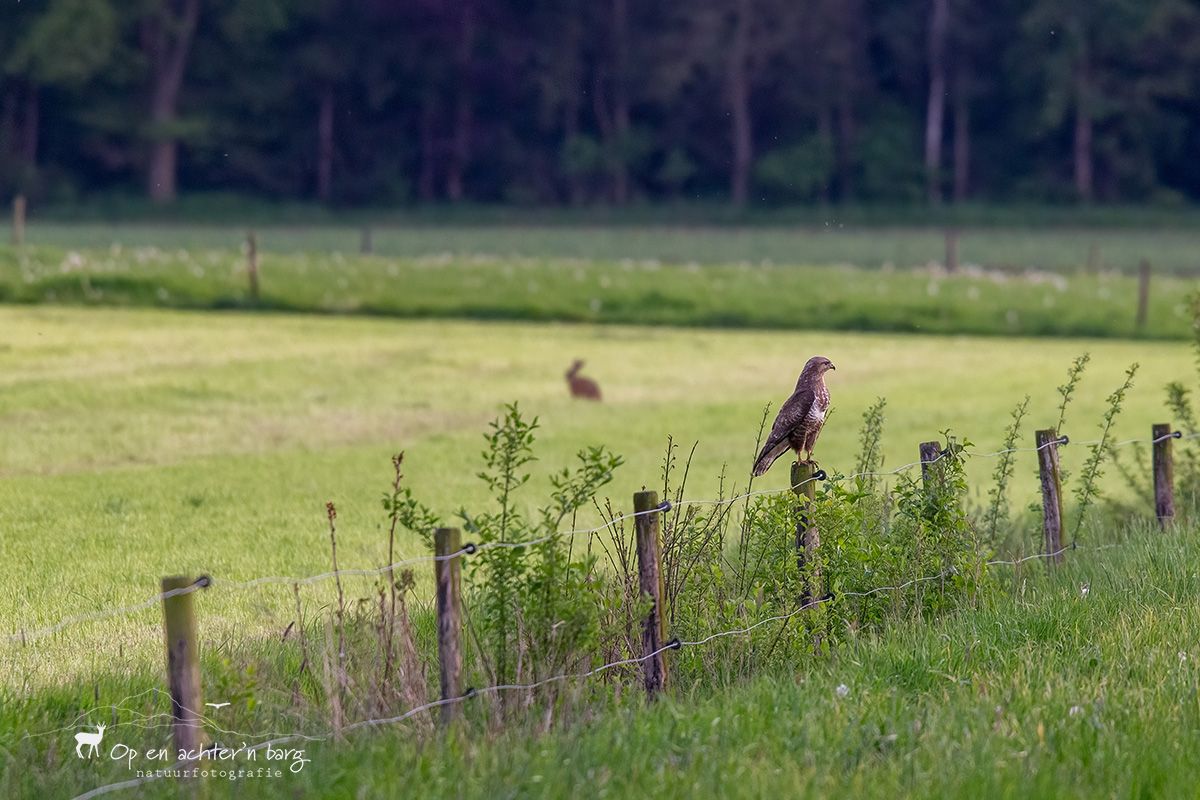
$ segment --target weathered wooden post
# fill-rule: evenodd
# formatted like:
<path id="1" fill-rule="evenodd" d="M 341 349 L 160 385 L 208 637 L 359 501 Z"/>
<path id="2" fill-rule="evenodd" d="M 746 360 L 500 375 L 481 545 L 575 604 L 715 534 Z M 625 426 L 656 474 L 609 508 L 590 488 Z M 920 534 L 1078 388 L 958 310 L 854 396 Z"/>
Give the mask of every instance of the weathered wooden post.
<path id="1" fill-rule="evenodd" d="M 13 198 L 12 209 L 12 242 L 14 246 L 20 246 L 24 243 L 25 233 L 26 212 L 27 206 L 26 199 L 23 194 L 19 194 Z"/>
<path id="2" fill-rule="evenodd" d="M 365 226 L 361 229 L 360 238 L 360 253 L 365 255 L 373 253 L 373 247 L 372 230 L 369 226 Z"/>
<path id="3" fill-rule="evenodd" d="M 1169 423 L 1152 425 L 1154 493 L 1156 517 L 1161 527 L 1165 528 L 1173 521 L 1174 513 L 1173 468 L 1172 439 L 1178 437 L 1179 433 L 1173 433 Z"/>
<path id="4" fill-rule="evenodd" d="M 820 571 L 817 556 L 820 545 L 820 534 L 811 517 L 812 506 L 815 501 L 818 471 L 811 462 L 799 463 L 793 462 L 791 470 L 791 485 L 797 497 L 796 515 L 795 543 L 799 573 L 803 581 L 800 599 L 800 608 L 812 603 L 814 599 L 820 595 Z"/>
<path id="5" fill-rule="evenodd" d="M 1136 329 L 1140 332 L 1145 329 L 1148 319 L 1148 310 L 1151 269 L 1150 262 L 1146 259 L 1142 259 L 1139 265 L 1139 275 L 1138 298 L 1136 321 Z"/>
<path id="6" fill-rule="evenodd" d="M 437 625 L 441 699 L 450 700 L 461 696 L 462 651 L 461 646 L 461 557 L 448 557 L 461 551 L 461 531 L 457 528 L 437 528 L 434 535 Z M 459 713 L 459 703 L 447 703 L 441 706 L 442 723 L 450 723 Z"/>
<path id="7" fill-rule="evenodd" d="M 193 603 L 195 588 L 208 586 L 208 578 L 204 577 L 195 580 L 182 576 L 169 576 L 162 579 L 164 626 L 167 660 L 168 685 L 171 700 L 174 742 L 177 754 L 182 751 L 193 759 L 197 757 L 203 738 L 200 722 L 202 703 L 201 684 L 196 634 L 197 629 Z"/>
<path id="8" fill-rule="evenodd" d="M 635 526 L 640 592 L 651 599 L 652 605 L 643 625 L 643 656 L 650 656 L 643 661 L 644 684 L 648 697 L 652 699 L 668 685 L 668 670 L 664 652 L 660 652 L 666 645 L 666 618 L 664 577 L 661 564 L 660 515 L 656 512 L 660 507 L 657 491 L 644 491 L 634 493 Z"/>
<path id="9" fill-rule="evenodd" d="M 259 264 L 256 234 L 251 230 L 246 236 L 246 260 L 250 297 L 253 302 L 257 303 L 259 299 Z"/>
<path id="10" fill-rule="evenodd" d="M 959 267 L 958 248 L 959 232 L 953 228 L 946 228 L 945 233 L 945 268 L 948 273 L 953 273 L 957 272 Z"/>
<path id="11" fill-rule="evenodd" d="M 923 485 L 928 495 L 941 490 L 944 480 L 944 464 L 940 463 L 944 455 L 940 442 L 934 441 L 920 443 L 919 450 Z"/>
<path id="12" fill-rule="evenodd" d="M 1058 449 L 1061 440 L 1054 428 L 1036 431 L 1035 438 L 1037 449 L 1040 481 L 1043 500 L 1043 519 L 1045 552 L 1052 563 L 1059 563 L 1063 560 L 1062 532 L 1063 514 Z"/>

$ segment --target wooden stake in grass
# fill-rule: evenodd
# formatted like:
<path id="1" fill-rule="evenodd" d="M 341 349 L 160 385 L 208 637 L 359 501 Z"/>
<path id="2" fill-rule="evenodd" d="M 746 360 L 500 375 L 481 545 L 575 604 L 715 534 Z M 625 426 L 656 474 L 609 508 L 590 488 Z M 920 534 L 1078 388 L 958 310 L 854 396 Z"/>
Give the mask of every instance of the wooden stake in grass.
<path id="1" fill-rule="evenodd" d="M 819 531 L 813 523 L 811 512 L 816 494 L 816 468 L 811 462 L 801 463 L 793 462 L 791 472 L 791 484 L 797 497 L 796 514 L 795 545 L 797 553 L 797 562 L 802 581 L 801 595 L 799 599 L 801 608 L 811 604 L 820 594 L 820 573 L 817 555 L 820 545 Z"/>
<path id="2" fill-rule="evenodd" d="M 195 758 L 202 744 L 202 729 L 200 723 L 200 711 L 202 707 L 201 685 L 196 636 L 197 628 L 192 597 L 197 587 L 207 586 L 207 578 L 193 579 L 181 576 L 171 576 L 162 578 L 164 625 L 167 656 L 168 685 L 171 700 L 175 749 Z"/>
<path id="3" fill-rule="evenodd" d="M 652 604 L 643 626 L 643 656 L 649 656 L 643 661 L 644 683 L 648 697 L 652 699 L 668 686 L 668 673 L 665 656 L 662 651 L 666 644 L 666 610 L 664 604 L 664 578 L 661 563 L 660 516 L 657 510 L 660 506 L 657 491 L 642 491 L 634 494 L 635 526 L 640 588 L 642 595 L 649 597 Z"/>
<path id="4" fill-rule="evenodd" d="M 947 272 L 952 273 L 957 272 L 959 267 L 958 252 L 958 242 L 959 236 L 958 231 L 952 228 L 945 229 L 945 268 Z"/>
<path id="5" fill-rule="evenodd" d="M 365 255 L 373 253 L 373 247 L 372 230 L 369 226 L 365 226 L 361 229 L 360 240 L 360 253 Z"/>
<path id="6" fill-rule="evenodd" d="M 27 207 L 25 195 L 19 194 L 13 199 L 12 208 L 12 242 L 14 246 L 19 246 L 23 245 L 25 236 L 26 208 Z"/>
<path id="7" fill-rule="evenodd" d="M 940 442 L 934 441 L 920 443 L 919 448 L 923 484 L 927 493 L 932 493 L 940 490 L 943 482 L 944 472 L 944 465 L 940 463 L 944 455 Z"/>
<path id="8" fill-rule="evenodd" d="M 1139 265 L 1139 275 L 1138 298 L 1136 321 L 1136 328 L 1138 332 L 1143 331 L 1148 321 L 1148 309 L 1151 269 L 1150 262 L 1146 259 L 1142 259 Z"/>
<path id="9" fill-rule="evenodd" d="M 449 558 L 462 550 L 460 529 L 456 528 L 437 528 L 434 535 L 437 626 L 441 700 L 451 700 L 461 696 L 462 651 L 461 646 L 461 556 Z M 441 709 L 443 723 L 450 723 L 458 715 L 459 703 L 446 703 Z"/>
<path id="10" fill-rule="evenodd" d="M 1055 429 L 1038 430 L 1035 435 L 1039 467 L 1039 472 L 1043 502 L 1043 519 L 1045 552 L 1052 563 L 1062 563 L 1062 539 L 1063 511 L 1059 465 L 1058 447 L 1061 441 Z"/>
<path id="11" fill-rule="evenodd" d="M 259 266 L 257 242 L 255 232 L 249 231 L 246 238 L 246 265 L 249 284 L 250 299 L 256 304 L 259 299 Z"/>
<path id="12" fill-rule="evenodd" d="M 1165 528 L 1172 522 L 1175 514 L 1174 507 L 1172 439 L 1174 435 L 1171 429 L 1171 425 L 1168 423 L 1152 425 L 1153 453 L 1153 470 L 1156 517 L 1161 527 Z"/>

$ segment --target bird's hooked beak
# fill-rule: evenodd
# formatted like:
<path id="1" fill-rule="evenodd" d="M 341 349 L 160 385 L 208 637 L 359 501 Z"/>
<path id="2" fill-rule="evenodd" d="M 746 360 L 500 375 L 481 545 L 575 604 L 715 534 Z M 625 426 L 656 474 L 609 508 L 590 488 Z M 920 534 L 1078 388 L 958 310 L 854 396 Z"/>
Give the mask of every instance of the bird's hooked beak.
<path id="1" fill-rule="evenodd" d="M 829 362 L 828 365 L 828 369 L 831 370 L 836 370 L 836 366 L 831 362 Z"/>

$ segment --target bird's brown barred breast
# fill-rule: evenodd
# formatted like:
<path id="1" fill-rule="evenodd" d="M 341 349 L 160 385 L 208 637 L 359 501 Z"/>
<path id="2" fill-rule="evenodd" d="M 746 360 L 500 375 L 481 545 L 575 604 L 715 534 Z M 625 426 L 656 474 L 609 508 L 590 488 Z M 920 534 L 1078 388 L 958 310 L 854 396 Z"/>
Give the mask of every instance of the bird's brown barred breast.
<path id="1" fill-rule="evenodd" d="M 808 360 L 797 381 L 795 391 L 781 407 L 766 442 L 755 461 L 753 473 L 756 477 L 764 474 L 777 459 L 789 450 L 795 451 L 798 461 L 810 461 L 817 440 L 823 427 L 830 402 L 830 395 L 824 379 L 825 372 L 835 368 L 830 359 L 820 356 L 814 356 Z"/>

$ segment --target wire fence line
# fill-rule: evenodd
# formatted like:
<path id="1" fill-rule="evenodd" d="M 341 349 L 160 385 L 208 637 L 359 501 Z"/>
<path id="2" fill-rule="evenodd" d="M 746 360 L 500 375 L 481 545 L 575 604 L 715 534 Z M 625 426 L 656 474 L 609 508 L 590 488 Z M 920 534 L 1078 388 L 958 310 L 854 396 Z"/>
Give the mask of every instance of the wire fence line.
<path id="1" fill-rule="evenodd" d="M 956 454 L 955 450 L 947 449 L 928 461 L 912 461 L 889 470 L 860 472 L 829 477 L 824 470 L 818 470 L 813 476 L 788 487 L 748 491 L 722 499 L 666 501 L 654 508 L 617 515 L 594 527 L 555 532 L 538 538 L 516 542 L 501 542 L 469 543 L 449 554 L 415 556 L 380 567 L 332 570 L 307 576 L 267 576 L 241 581 L 225 581 L 202 576 L 193 585 L 156 594 L 139 603 L 91 611 L 68 617 L 50 625 L 38 628 L 23 627 L 17 632 L 7 635 L 7 642 L 25 645 L 74 625 L 135 613 L 150 608 L 168 598 L 181 594 L 188 594 L 210 586 L 239 590 L 268 585 L 310 585 L 337 577 L 371 576 L 386 574 L 407 566 L 455 559 L 489 549 L 515 549 L 532 547 L 552 541 L 605 532 L 622 522 L 644 516 L 667 511 L 674 507 L 731 505 L 753 497 L 794 492 L 809 483 L 827 480 L 846 481 L 864 477 L 890 477 L 922 465 L 930 465 Z M 1102 440 L 1072 441 L 1064 435 L 1035 447 L 1013 447 L 985 453 L 968 453 L 969 457 L 990 458 L 1021 452 L 1037 452 L 1052 445 L 1100 446 L 1106 443 Z M 1139 444 L 1155 444 L 1168 439 L 1194 440 L 1200 437 L 1200 432 L 1184 434 L 1178 430 L 1158 437 L 1129 439 L 1107 444 L 1110 448 Z"/>
<path id="2" fill-rule="evenodd" d="M 935 574 L 916 578 L 897 584 L 876 587 L 868 590 L 840 592 L 809 600 L 790 612 L 765 618 L 745 627 L 716 632 L 695 640 L 674 639 L 657 649 L 643 655 L 610 661 L 587 671 L 562 673 L 532 682 L 497 684 L 481 688 L 470 688 L 458 696 L 430 701 L 393 716 L 362 720 L 318 735 L 297 732 L 285 734 L 246 734 L 222 729 L 203 714 L 195 715 L 216 731 L 246 738 L 275 737 L 246 748 L 242 752 L 256 752 L 265 748 L 297 741 L 322 742 L 354 731 L 398 724 L 426 712 L 446 706 L 459 704 L 481 695 L 512 691 L 532 691 L 553 683 L 590 678 L 618 667 L 637 665 L 668 651 L 707 645 L 720 638 L 745 635 L 764 625 L 786 621 L 808 610 L 844 597 L 866 597 L 889 591 L 898 591 L 920 583 L 938 580 L 955 574 L 956 570 L 952 567 Z M 76 796 L 73 800 L 85 800 L 158 780 L 180 770 L 197 768 L 200 759 L 177 762 L 154 773 L 123 781 L 102 785 Z M 1012 560 L 989 560 L 986 565 L 1017 565 L 1034 560 L 1053 557 L 1078 547 L 1073 544 L 1050 553 L 1039 553 Z M 42 736 L 74 729 L 68 726 L 31 736 Z M 154 689 L 126 698 L 119 705 L 146 694 Z M 1086 547 L 1090 550 L 1103 550 L 1117 545 Z M 147 721 L 164 715 L 139 715 Z M 136 727 L 154 729 L 166 726 L 157 724 Z M 76 717 L 76 723 L 87 717 L 86 713 Z M 113 705 L 98 708 L 115 708 L 119 706 Z"/>

